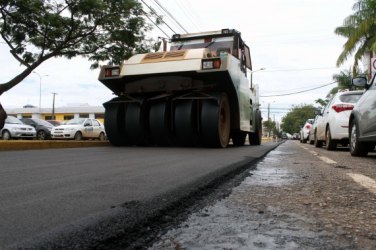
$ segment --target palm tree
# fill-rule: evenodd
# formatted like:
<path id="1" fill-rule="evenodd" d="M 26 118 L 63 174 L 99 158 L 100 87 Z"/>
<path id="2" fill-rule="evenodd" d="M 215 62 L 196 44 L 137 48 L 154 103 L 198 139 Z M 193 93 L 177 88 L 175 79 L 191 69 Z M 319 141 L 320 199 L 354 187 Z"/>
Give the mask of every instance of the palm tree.
<path id="1" fill-rule="evenodd" d="M 343 36 L 347 38 L 347 39 L 342 52 L 337 60 L 337 66 L 339 66 L 345 62 L 349 56 L 355 52 L 354 58 L 353 73 L 354 75 L 359 61 L 367 52 L 371 52 L 376 50 L 376 0 L 360 0 L 355 3 L 353 7 L 354 13 L 346 18 L 343 25 L 335 29 L 335 34 Z"/>
<path id="2" fill-rule="evenodd" d="M 352 76 L 353 76 L 350 70 L 344 70 L 339 73 L 332 76 L 333 80 L 337 82 L 337 87 L 333 88 L 329 93 L 328 95 L 337 93 L 339 91 L 337 90 L 350 89 L 352 88 Z"/>

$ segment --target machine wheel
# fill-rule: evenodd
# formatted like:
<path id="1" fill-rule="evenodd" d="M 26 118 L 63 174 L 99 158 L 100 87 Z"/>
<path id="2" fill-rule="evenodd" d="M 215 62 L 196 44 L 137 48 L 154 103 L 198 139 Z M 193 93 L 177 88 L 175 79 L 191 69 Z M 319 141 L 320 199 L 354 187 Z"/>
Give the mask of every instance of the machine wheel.
<path id="1" fill-rule="evenodd" d="M 366 156 L 368 153 L 368 147 L 369 147 L 367 143 L 361 142 L 359 140 L 359 133 L 357 125 L 355 120 L 352 120 L 350 124 L 350 133 L 349 137 L 350 143 L 350 152 L 352 156 Z"/>
<path id="2" fill-rule="evenodd" d="M 129 144 L 125 133 L 125 117 L 126 105 L 123 103 L 105 103 L 104 105 L 106 109 L 105 112 L 105 130 L 108 138 L 111 144 L 115 146 L 123 146 Z"/>
<path id="3" fill-rule="evenodd" d="M 158 102 L 151 105 L 149 113 L 149 129 L 153 143 L 158 145 L 165 146 L 171 145 L 171 117 L 170 106 L 168 102 Z"/>
<path id="4" fill-rule="evenodd" d="M 145 105 L 138 103 L 129 103 L 127 107 L 127 109 L 125 117 L 125 126 L 127 138 L 128 138 L 131 144 L 136 145 L 142 146 L 144 145 L 148 145 L 147 134 L 146 118 Z"/>
<path id="5" fill-rule="evenodd" d="M 247 133 L 239 131 L 238 132 L 234 132 L 232 135 L 232 139 L 234 146 L 243 146 L 245 144 Z"/>
<path id="6" fill-rule="evenodd" d="M 326 141 L 325 141 L 326 143 L 325 148 L 328 150 L 335 150 L 337 145 L 336 146 L 336 142 L 333 140 L 332 140 L 330 131 L 330 127 L 328 126 L 327 125 L 326 132 Z"/>
<path id="7" fill-rule="evenodd" d="M 176 143 L 183 146 L 193 146 L 199 143 L 198 128 L 197 101 L 193 100 L 187 100 L 185 101 L 181 101 L 177 102 L 175 106 L 174 121 L 174 128 L 176 139 Z"/>
<path id="8" fill-rule="evenodd" d="M 79 131 L 77 131 L 74 136 L 74 140 L 79 141 L 83 139 L 82 133 Z"/>
<path id="9" fill-rule="evenodd" d="M 230 134 L 230 110 L 228 98 L 226 94 L 222 93 L 218 97 L 216 102 L 212 100 L 204 100 L 202 103 L 200 118 L 200 125 L 202 136 L 203 141 L 205 145 L 212 147 L 220 147 L 224 148 L 228 145 Z"/>
<path id="10" fill-rule="evenodd" d="M 249 133 L 249 144 L 252 145 L 260 145 L 262 140 L 262 118 L 261 113 L 258 109 L 256 112 L 257 112 L 255 116 L 255 129 L 253 133 Z"/>
<path id="11" fill-rule="evenodd" d="M 105 135 L 102 131 L 99 135 L 98 140 L 100 141 L 104 141 L 106 137 L 105 136 Z"/>
<path id="12" fill-rule="evenodd" d="M 47 135 L 45 131 L 41 130 L 39 132 L 38 130 L 37 136 L 37 140 L 46 140 L 47 139 Z"/>
<path id="13" fill-rule="evenodd" d="M 4 130 L 2 134 L 2 139 L 5 140 L 10 140 L 11 139 L 11 135 L 9 131 L 8 130 Z"/>

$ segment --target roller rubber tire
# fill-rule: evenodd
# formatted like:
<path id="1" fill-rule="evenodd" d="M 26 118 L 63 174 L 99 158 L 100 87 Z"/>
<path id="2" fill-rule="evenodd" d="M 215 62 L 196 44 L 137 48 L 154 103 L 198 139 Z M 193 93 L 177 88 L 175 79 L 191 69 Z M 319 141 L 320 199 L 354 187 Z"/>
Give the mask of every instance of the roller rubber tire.
<path id="1" fill-rule="evenodd" d="M 151 105 L 149 113 L 149 129 L 151 137 L 152 142 L 158 145 L 163 146 L 167 146 L 171 145 L 171 111 L 170 113 L 171 108 L 169 102 L 156 102 Z"/>
<path id="2" fill-rule="evenodd" d="M 232 141 L 235 147 L 236 146 L 243 146 L 245 144 L 247 133 L 239 131 L 238 132 L 234 132 L 232 136 Z"/>
<path id="3" fill-rule="evenodd" d="M 174 124 L 175 140 L 178 145 L 183 146 L 194 146 L 198 144 L 199 140 L 198 134 L 197 117 L 197 101 L 193 100 L 188 100 L 180 101 L 180 100 L 176 102 L 174 110 L 175 110 L 174 115 Z"/>
<path id="4" fill-rule="evenodd" d="M 203 143 L 207 146 L 212 147 L 224 148 L 227 147 L 229 141 L 231 125 L 230 122 L 230 108 L 228 99 L 226 94 L 223 93 L 217 96 L 217 101 L 213 100 L 206 100 L 202 101 L 200 125 Z"/>
<path id="5" fill-rule="evenodd" d="M 255 116 L 256 121 L 255 122 L 255 132 L 251 133 L 249 133 L 249 144 L 252 145 L 261 145 L 262 137 L 262 118 L 261 113 L 258 109 L 256 112 L 257 112 Z"/>
<path id="6" fill-rule="evenodd" d="M 143 146 L 148 145 L 148 131 L 146 122 L 147 120 L 146 115 L 146 107 L 142 104 L 134 102 L 135 103 L 128 103 L 125 118 L 125 132 L 129 141 L 132 145 Z"/>
<path id="7" fill-rule="evenodd" d="M 121 146 L 130 145 L 126 137 L 125 130 L 125 118 L 126 104 L 122 103 L 105 103 L 105 129 L 107 137 L 110 143 L 116 146 Z"/>

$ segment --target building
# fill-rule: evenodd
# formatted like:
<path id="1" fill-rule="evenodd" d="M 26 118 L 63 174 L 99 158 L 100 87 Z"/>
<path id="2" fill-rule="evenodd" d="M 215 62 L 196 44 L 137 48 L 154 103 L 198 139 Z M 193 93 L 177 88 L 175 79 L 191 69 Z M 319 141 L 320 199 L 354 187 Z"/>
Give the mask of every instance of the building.
<path id="1" fill-rule="evenodd" d="M 58 107 L 54 109 L 55 118 L 53 118 L 53 114 L 52 108 L 44 108 L 38 109 L 40 108 L 30 105 L 26 105 L 22 108 L 5 109 L 8 115 L 14 116 L 18 118 L 39 118 L 45 120 L 54 120 L 67 121 L 74 118 L 93 118 L 97 119 L 103 123 L 104 121 L 104 112 L 105 110 L 103 106 L 90 106 L 87 104 L 78 104 L 70 106 L 62 107 Z"/>

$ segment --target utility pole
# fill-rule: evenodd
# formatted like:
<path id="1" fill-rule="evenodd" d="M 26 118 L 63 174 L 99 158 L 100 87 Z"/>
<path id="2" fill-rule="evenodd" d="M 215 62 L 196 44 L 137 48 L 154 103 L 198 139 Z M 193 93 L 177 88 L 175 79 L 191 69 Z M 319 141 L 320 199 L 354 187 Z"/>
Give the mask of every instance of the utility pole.
<path id="1" fill-rule="evenodd" d="M 52 91 L 53 97 L 52 112 L 52 120 L 55 120 L 55 95 L 57 95 L 57 93 L 53 92 Z"/>

